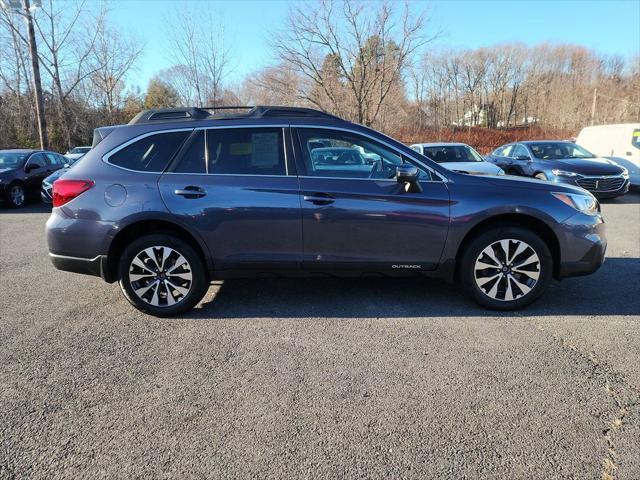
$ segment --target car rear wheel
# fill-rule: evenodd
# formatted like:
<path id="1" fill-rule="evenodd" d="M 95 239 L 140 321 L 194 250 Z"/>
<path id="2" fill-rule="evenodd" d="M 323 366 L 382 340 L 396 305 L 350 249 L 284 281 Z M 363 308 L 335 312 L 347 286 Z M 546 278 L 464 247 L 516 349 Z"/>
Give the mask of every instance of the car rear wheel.
<path id="1" fill-rule="evenodd" d="M 140 311 L 159 317 L 167 317 L 176 315 L 192 309 L 205 295 L 209 285 L 208 277 L 201 258 L 187 242 L 169 235 L 150 235 L 139 238 L 130 244 L 122 254 L 119 266 L 119 284 L 127 300 Z"/>
<path id="2" fill-rule="evenodd" d="M 26 193 L 23 184 L 15 183 L 9 186 L 9 202 L 12 207 L 16 208 L 20 207 L 24 205 L 26 201 Z"/>
<path id="3" fill-rule="evenodd" d="M 544 241 L 531 231 L 518 227 L 503 227 L 482 233 L 472 240 L 464 254 L 461 267 L 462 280 L 467 290 L 475 301 L 485 307 L 498 310 L 514 310 L 530 304 L 542 295 L 552 279 L 553 261 L 549 249 Z"/>

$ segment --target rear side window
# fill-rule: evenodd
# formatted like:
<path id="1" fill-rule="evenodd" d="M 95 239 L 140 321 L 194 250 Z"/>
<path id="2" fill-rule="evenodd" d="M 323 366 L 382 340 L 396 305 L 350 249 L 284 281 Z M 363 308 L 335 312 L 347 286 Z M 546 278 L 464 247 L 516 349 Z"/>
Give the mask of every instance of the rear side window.
<path id="1" fill-rule="evenodd" d="M 205 133 L 202 129 L 195 132 L 185 145 L 179 157 L 178 163 L 171 167 L 171 171 L 175 173 L 206 173 L 205 139 Z"/>
<path id="2" fill-rule="evenodd" d="M 632 145 L 640 149 L 640 129 L 636 129 L 633 131 L 632 138 Z"/>
<path id="3" fill-rule="evenodd" d="M 170 132 L 154 134 L 141 139 L 125 147 L 109 156 L 108 162 L 114 165 L 131 170 L 149 172 L 162 172 L 166 167 L 169 162 L 180 148 L 191 132 L 189 131 L 182 131 L 178 132 Z"/>
<path id="4" fill-rule="evenodd" d="M 211 129 L 207 131 L 208 166 L 207 170 L 209 174 L 265 175 L 286 175 L 283 136 L 282 128 L 234 128 L 232 129 Z"/>

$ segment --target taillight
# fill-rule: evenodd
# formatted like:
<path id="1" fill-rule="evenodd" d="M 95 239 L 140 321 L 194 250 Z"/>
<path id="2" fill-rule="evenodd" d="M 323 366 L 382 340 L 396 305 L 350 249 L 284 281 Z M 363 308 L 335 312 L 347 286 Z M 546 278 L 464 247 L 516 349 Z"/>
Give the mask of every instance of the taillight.
<path id="1" fill-rule="evenodd" d="M 94 186 L 95 182 L 87 180 L 58 179 L 53 184 L 53 206 L 58 207 L 63 205 L 74 199 Z"/>

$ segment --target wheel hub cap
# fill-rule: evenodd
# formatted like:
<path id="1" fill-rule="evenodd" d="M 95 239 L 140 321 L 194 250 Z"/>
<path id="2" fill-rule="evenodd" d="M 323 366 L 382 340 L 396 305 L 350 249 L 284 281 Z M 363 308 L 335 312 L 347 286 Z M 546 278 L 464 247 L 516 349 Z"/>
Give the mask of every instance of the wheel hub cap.
<path id="1" fill-rule="evenodd" d="M 492 243 L 479 253 L 474 266 L 474 279 L 481 292 L 492 299 L 500 301 L 512 301 L 523 297 L 530 293 L 537 283 L 540 275 L 540 260 L 538 254 L 530 245 L 523 241 L 514 239 L 504 239 Z"/>
<path id="2" fill-rule="evenodd" d="M 190 265 L 183 255 L 170 247 L 162 246 L 154 246 L 145 249 L 137 254 L 131 263 L 129 270 L 129 281 L 134 292 L 142 301 L 156 307 L 169 307 L 175 305 L 183 300 L 192 288 L 193 279 Z"/>

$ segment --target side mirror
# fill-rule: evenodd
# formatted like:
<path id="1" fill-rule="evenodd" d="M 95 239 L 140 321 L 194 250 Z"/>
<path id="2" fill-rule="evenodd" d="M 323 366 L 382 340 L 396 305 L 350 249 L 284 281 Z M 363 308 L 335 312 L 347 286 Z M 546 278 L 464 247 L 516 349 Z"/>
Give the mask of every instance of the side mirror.
<path id="1" fill-rule="evenodd" d="M 515 158 L 518 160 L 525 160 L 529 161 L 532 159 L 529 156 L 525 155 L 520 155 Z"/>
<path id="2" fill-rule="evenodd" d="M 409 164 L 404 164 L 396 166 L 396 178 L 397 182 L 405 185 L 405 191 L 408 193 L 419 193 L 423 191 L 418 181 L 419 172 L 417 167 L 413 165 Z"/>
<path id="3" fill-rule="evenodd" d="M 32 163 L 30 164 L 28 164 L 25 168 L 25 172 L 28 173 L 32 172 L 34 170 L 41 168 L 39 165 Z"/>
<path id="4" fill-rule="evenodd" d="M 63 166 L 63 168 L 67 169 L 71 166 L 70 165 L 69 163 L 65 163 Z"/>

